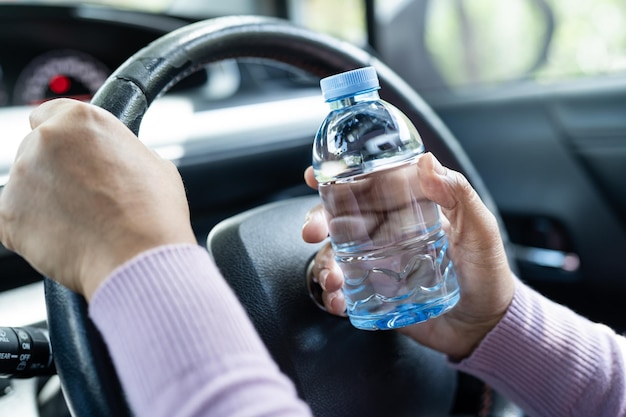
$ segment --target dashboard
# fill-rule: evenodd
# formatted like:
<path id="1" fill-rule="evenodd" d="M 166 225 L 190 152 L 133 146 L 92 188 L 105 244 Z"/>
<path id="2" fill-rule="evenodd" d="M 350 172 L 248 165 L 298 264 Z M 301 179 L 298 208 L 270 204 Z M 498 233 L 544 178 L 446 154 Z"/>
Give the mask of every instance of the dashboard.
<path id="1" fill-rule="evenodd" d="M 110 73 L 114 69 L 136 50 L 165 32 L 189 23 L 182 19 L 155 17 L 147 14 L 113 11 L 101 8 L 85 6 L 72 7 L 16 5 L 3 6 L 0 18 L 0 35 L 3 40 L 0 55 L 0 106 L 33 105 L 50 98 L 65 96 L 86 99 L 95 92 Z"/>
<path id="2" fill-rule="evenodd" d="M 4 90 L 0 97 L 3 105 L 36 105 L 53 98 L 60 97 L 68 97 L 80 100 L 89 100 L 110 74 L 110 70 L 101 62 L 93 56 L 82 52 L 71 50 L 53 50 L 37 56 L 24 66 L 11 84 L 13 88 L 4 87 Z"/>

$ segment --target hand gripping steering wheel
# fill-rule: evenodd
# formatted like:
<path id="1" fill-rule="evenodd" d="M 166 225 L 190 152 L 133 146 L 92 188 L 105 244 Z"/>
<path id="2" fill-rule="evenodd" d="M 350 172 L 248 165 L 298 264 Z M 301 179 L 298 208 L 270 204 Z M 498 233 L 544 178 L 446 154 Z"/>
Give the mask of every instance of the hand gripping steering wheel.
<path id="1" fill-rule="evenodd" d="M 306 211 L 317 202 L 315 197 L 288 200 L 244 213 L 219 225 L 210 235 L 208 247 L 227 280 L 237 294 L 278 365 L 294 382 L 301 397 L 310 404 L 315 415 L 323 417 L 355 415 L 432 416 L 455 415 L 453 411 L 489 415 L 510 415 L 515 406 L 477 382 L 450 369 L 442 355 L 422 347 L 395 332 L 366 332 L 353 329 L 347 320 L 326 314 L 311 303 L 305 282 L 306 269 L 317 248 L 301 242 L 300 229 Z M 493 212 L 497 211 L 479 176 L 459 144 L 440 120 L 422 99 L 386 65 L 368 53 L 348 43 L 294 26 L 282 20 L 261 17 L 241 16 L 214 19 L 192 24 L 165 35 L 135 54 L 113 73 L 93 98 L 93 103 L 111 112 L 137 135 L 143 115 L 152 102 L 180 80 L 209 63 L 226 59 L 250 57 L 268 59 L 291 65 L 320 77 L 372 64 L 379 73 L 382 97 L 400 108 L 416 125 L 426 145 L 446 165 L 465 174 Z M 84 298 L 49 280 L 45 281 L 49 328 L 57 368 L 68 404 L 76 417 L 132 416 L 105 346 L 87 314 Z M 481 396 L 491 393 L 489 400 L 481 402 Z"/>

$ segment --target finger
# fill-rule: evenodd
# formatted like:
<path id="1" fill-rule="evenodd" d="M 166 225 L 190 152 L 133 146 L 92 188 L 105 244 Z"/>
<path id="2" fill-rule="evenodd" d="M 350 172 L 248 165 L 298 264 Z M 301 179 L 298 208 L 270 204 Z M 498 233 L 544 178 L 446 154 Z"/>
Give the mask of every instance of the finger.
<path id="1" fill-rule="evenodd" d="M 310 187 L 316 190 L 317 190 L 319 185 L 316 179 L 315 178 L 314 171 L 311 165 L 305 171 L 304 175 L 305 183 Z"/>
<path id="2" fill-rule="evenodd" d="M 425 196 L 439 205 L 453 228 L 459 227 L 463 219 L 470 220 L 467 224 L 484 224 L 487 219 L 493 217 L 467 179 L 460 173 L 443 167 L 430 152 L 422 156 L 418 162 L 420 184 Z"/>
<path id="3" fill-rule="evenodd" d="M 343 273 L 334 259 L 330 259 L 324 268 L 321 268 L 316 274 L 315 267 L 313 272 L 314 278 L 320 285 L 324 291 L 328 292 L 332 292 L 336 291 L 341 290 L 344 282 L 344 278 Z"/>
<path id="4" fill-rule="evenodd" d="M 332 292 L 337 291 L 342 289 L 344 281 L 343 273 L 334 260 L 330 268 L 324 271 L 328 271 L 326 275 L 325 281 L 325 285 L 326 291 Z"/>
<path id="5" fill-rule="evenodd" d="M 18 221 L 21 211 L 25 208 L 20 204 L 24 202 L 19 200 L 19 193 L 16 197 L 16 191 L 23 191 L 24 187 L 21 183 L 21 176 L 26 172 L 24 161 L 22 160 L 12 165 L 9 179 L 0 192 L 0 243 L 8 249 L 14 252 L 18 250 L 15 239 L 14 226 Z"/>
<path id="6" fill-rule="evenodd" d="M 325 288 L 327 276 L 329 271 L 333 269 L 334 255 L 330 243 L 328 243 L 319 250 L 315 256 L 312 271 L 313 276 L 315 281 L 321 285 L 324 290 Z"/>
<path id="7" fill-rule="evenodd" d="M 431 154 L 426 154 L 418 161 L 420 184 L 425 196 L 440 205 L 442 213 L 449 223 L 446 231 L 450 241 L 451 256 L 462 256 L 464 260 L 454 259 L 458 266 L 459 277 L 462 285 L 465 275 L 459 270 L 464 266 L 470 265 L 494 276 L 506 276 L 509 270 L 508 263 L 496 218 L 483 203 L 477 193 L 462 174 L 443 167 Z M 466 297 L 471 292 L 469 288 L 464 287 Z M 475 277 L 480 275 L 474 270 L 471 276 Z M 497 270 L 501 274 L 492 274 Z"/>
<path id="8" fill-rule="evenodd" d="M 341 291 L 336 291 L 332 292 L 325 292 L 322 294 L 322 298 L 324 305 L 328 312 L 332 314 L 341 316 L 345 316 L 346 304 L 344 296 Z"/>
<path id="9" fill-rule="evenodd" d="M 325 291 L 335 291 L 342 288 L 344 280 L 343 273 L 335 260 L 333 251 L 329 242 L 318 251 L 314 260 L 312 271 L 315 281 L 319 283 Z"/>
<path id="10" fill-rule="evenodd" d="M 302 237 L 305 242 L 312 243 L 319 243 L 328 237 L 328 227 L 323 213 L 323 209 L 320 204 L 309 211 L 306 216 L 302 229 Z"/>
<path id="11" fill-rule="evenodd" d="M 77 103 L 76 100 L 67 99 L 63 98 L 48 100 L 37 107 L 32 111 L 29 117 L 30 125 L 32 129 L 35 129 L 47 120 L 57 114 L 62 107 Z"/>

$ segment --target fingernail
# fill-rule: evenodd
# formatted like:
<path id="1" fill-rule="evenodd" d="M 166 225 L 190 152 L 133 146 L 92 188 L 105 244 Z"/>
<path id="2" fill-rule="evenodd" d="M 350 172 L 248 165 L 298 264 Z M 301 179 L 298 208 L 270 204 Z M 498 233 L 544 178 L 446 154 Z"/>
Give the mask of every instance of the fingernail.
<path id="1" fill-rule="evenodd" d="M 330 310 L 334 310 L 333 303 L 337 298 L 337 294 L 335 293 L 331 293 L 330 295 L 329 293 L 328 304 L 328 309 Z"/>
<path id="2" fill-rule="evenodd" d="M 434 155 L 430 154 L 431 156 L 433 167 L 434 172 L 438 174 L 443 176 L 447 175 L 447 170 L 437 159 Z"/>
<path id="3" fill-rule="evenodd" d="M 305 217 L 303 225 L 303 229 L 304 228 L 315 222 L 318 215 L 316 212 L 308 212 Z"/>
<path id="4" fill-rule="evenodd" d="M 305 226 L 313 222 L 317 222 L 323 219 L 320 212 L 316 211 L 311 211 L 306 214 L 304 221 L 304 226 Z"/>
<path id="5" fill-rule="evenodd" d="M 329 270 L 327 269 L 322 269 L 319 273 L 318 277 L 317 278 L 318 284 L 323 288 L 321 289 L 326 290 L 326 288 L 325 286 L 327 278 L 329 274 Z"/>
<path id="6" fill-rule="evenodd" d="M 345 317 L 347 316 L 347 313 L 345 309 L 340 313 L 335 313 L 338 309 L 339 304 L 337 303 L 341 303 L 342 296 L 341 298 L 339 294 L 335 293 L 330 296 L 329 303 L 329 310 L 335 312 L 334 314 Z"/>

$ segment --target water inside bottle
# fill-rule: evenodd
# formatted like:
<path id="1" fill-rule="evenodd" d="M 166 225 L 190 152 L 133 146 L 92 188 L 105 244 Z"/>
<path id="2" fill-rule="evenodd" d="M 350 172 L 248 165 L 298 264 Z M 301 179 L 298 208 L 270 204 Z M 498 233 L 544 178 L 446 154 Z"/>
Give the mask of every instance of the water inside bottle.
<path id="1" fill-rule="evenodd" d="M 347 311 L 353 326 L 370 330 L 396 328 L 423 321 L 441 314 L 454 306 L 460 297 L 454 268 L 448 256 L 448 240 L 441 227 L 438 207 L 424 197 L 419 184 L 418 171 L 414 160 L 401 166 L 321 184 L 319 190 L 323 203 L 336 259 L 345 275 L 344 292 L 347 303 Z"/>

